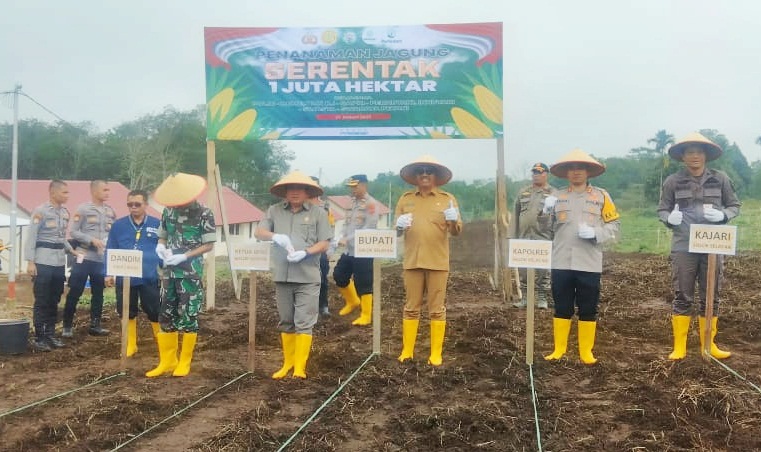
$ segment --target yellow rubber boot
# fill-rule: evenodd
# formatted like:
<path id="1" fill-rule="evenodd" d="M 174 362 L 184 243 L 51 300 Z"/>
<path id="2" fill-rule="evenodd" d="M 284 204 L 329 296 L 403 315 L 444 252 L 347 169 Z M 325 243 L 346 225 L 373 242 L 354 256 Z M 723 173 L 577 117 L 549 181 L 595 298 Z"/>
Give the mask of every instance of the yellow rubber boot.
<path id="1" fill-rule="evenodd" d="M 272 374 L 272 379 L 281 379 L 287 376 L 288 372 L 294 367 L 295 350 L 296 340 L 296 333 L 281 333 L 281 338 L 283 354 L 283 364 L 279 371 Z"/>
<path id="2" fill-rule="evenodd" d="M 419 323 L 419 319 L 403 319 L 402 323 L 403 343 L 403 348 L 398 360 L 401 362 L 413 358 L 414 350 Z"/>
<path id="3" fill-rule="evenodd" d="M 568 338 L 571 326 L 571 319 L 555 318 L 553 320 L 554 348 L 553 353 L 544 357 L 545 360 L 557 360 L 563 357 L 567 350 Z"/>
<path id="4" fill-rule="evenodd" d="M 160 361 L 157 367 L 145 373 L 145 375 L 150 378 L 159 376 L 165 373 L 174 371 L 178 363 L 177 357 L 178 341 L 178 332 L 159 332 L 157 337 L 159 352 L 159 359 Z"/>
<path id="5" fill-rule="evenodd" d="M 179 361 L 173 373 L 173 376 L 178 377 L 183 377 L 189 374 L 191 364 L 194 350 L 197 340 L 197 333 L 183 333 L 182 347 Z"/>
<path id="6" fill-rule="evenodd" d="M 152 329 L 154 338 L 158 343 L 158 333 L 161 331 L 160 326 L 158 322 L 151 322 L 150 321 Z"/>
<path id="7" fill-rule="evenodd" d="M 595 364 L 597 360 L 592 353 L 595 341 L 596 325 L 596 321 L 578 321 L 578 341 L 580 360 L 585 364 Z"/>
<path id="8" fill-rule="evenodd" d="M 430 323 L 431 349 L 428 364 L 435 366 L 440 366 L 443 360 L 442 355 L 443 345 L 445 334 L 446 321 L 436 320 L 432 320 Z"/>
<path id="9" fill-rule="evenodd" d="M 296 333 L 295 350 L 293 376 L 295 378 L 299 378 L 306 379 L 307 377 L 305 369 L 311 349 L 312 341 L 312 335 L 310 334 Z"/>
<path id="10" fill-rule="evenodd" d="M 133 356 L 137 351 L 137 319 L 128 319 L 127 340 L 127 345 L 126 356 L 129 357 Z"/>
<path id="11" fill-rule="evenodd" d="M 339 311 L 339 315 L 344 316 L 349 314 L 355 310 L 361 304 L 360 299 L 357 294 L 353 279 L 351 279 L 346 287 L 338 287 L 339 291 L 344 299 L 345 303 L 344 307 Z"/>
<path id="12" fill-rule="evenodd" d="M 712 317 L 711 327 L 710 344 L 710 353 L 714 358 L 721 359 L 725 359 L 731 356 L 731 352 L 722 350 L 718 348 L 714 342 L 714 339 L 717 333 L 717 327 L 718 317 Z M 701 355 L 704 348 L 704 339 L 705 321 L 705 317 L 701 316 L 698 318 L 699 322 L 699 330 L 701 349 Z"/>
<path id="13" fill-rule="evenodd" d="M 691 316 L 679 315 L 672 315 L 672 325 L 674 340 L 674 350 L 669 354 L 668 359 L 673 360 L 679 360 L 685 358 L 687 351 L 687 338 L 691 320 Z"/>
<path id="14" fill-rule="evenodd" d="M 359 317 L 351 323 L 354 325 L 363 326 L 372 324 L 372 316 L 373 294 L 366 294 L 362 295 L 360 299 L 361 311 L 360 317 Z"/>

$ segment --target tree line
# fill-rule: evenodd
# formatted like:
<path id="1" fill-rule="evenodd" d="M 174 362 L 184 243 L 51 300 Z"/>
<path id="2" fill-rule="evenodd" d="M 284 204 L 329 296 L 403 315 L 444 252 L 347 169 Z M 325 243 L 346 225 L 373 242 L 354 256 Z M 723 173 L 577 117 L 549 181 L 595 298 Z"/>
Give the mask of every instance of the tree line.
<path id="1" fill-rule="evenodd" d="M 18 178 L 23 179 L 49 179 L 56 178 L 78 180 L 106 179 L 117 181 L 132 189 L 138 188 L 152 190 L 169 174 L 178 171 L 206 175 L 206 110 L 202 107 L 182 112 L 169 106 L 158 114 L 147 115 L 121 124 L 105 132 L 98 132 L 91 122 L 73 124 L 62 121 L 52 124 L 34 119 L 19 121 Z M 658 201 L 662 180 L 680 168 L 680 164 L 669 159 L 667 150 L 675 138 L 665 130 L 659 130 L 641 146 L 631 149 L 627 155 L 619 157 L 597 158 L 608 167 L 604 174 L 591 182 L 606 189 L 621 208 L 653 208 Z M 216 157 L 224 185 L 229 186 L 258 207 L 263 208 L 276 201 L 269 193 L 269 187 L 288 171 L 295 155 L 280 141 L 234 142 L 218 141 L 216 145 Z M 701 133 L 721 146 L 724 151 L 724 156 L 708 165 L 728 172 L 741 199 L 761 195 L 761 161 L 749 164 L 738 145 L 716 130 L 704 129 Z M 465 221 L 494 217 L 496 184 L 493 178 L 468 182 L 453 180 L 445 188 L 457 197 Z M 392 209 L 399 196 L 410 187 L 393 171 L 378 173 L 369 183 L 369 193 Z M 11 178 L 12 124 L 2 123 L 0 127 L 0 178 Z M 506 177 L 508 188 L 508 202 L 511 207 L 520 188 L 529 182 L 527 173 L 526 179 L 516 180 Z M 341 184 L 325 188 L 328 195 L 347 194 L 346 188 Z M 551 177 L 549 182 L 556 187 L 564 186 L 564 181 Z M 761 136 L 756 142 L 761 145 Z"/>

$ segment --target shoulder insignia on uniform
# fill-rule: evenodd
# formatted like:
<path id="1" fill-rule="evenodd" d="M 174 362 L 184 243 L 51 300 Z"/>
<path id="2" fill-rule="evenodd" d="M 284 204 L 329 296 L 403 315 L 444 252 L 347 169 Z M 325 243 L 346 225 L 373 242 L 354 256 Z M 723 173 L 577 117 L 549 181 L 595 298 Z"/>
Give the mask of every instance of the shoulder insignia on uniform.
<path id="1" fill-rule="evenodd" d="M 80 220 L 80 216 L 78 213 L 74 215 L 73 220 L 75 222 L 81 221 Z"/>
<path id="2" fill-rule="evenodd" d="M 371 214 L 374 214 L 376 209 L 375 204 L 376 203 L 371 202 L 370 201 L 366 207 L 367 212 Z"/>

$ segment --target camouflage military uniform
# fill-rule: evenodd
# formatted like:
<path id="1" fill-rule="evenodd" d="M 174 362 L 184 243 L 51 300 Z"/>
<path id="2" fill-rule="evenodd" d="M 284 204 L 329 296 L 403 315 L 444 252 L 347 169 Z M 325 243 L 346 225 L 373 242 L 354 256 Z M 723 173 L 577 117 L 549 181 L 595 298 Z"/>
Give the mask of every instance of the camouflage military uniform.
<path id="1" fill-rule="evenodd" d="M 162 331 L 168 332 L 181 331 L 187 333 L 195 333 L 199 330 L 197 316 L 203 304 L 204 296 L 202 280 L 203 276 L 203 256 L 194 256 L 179 265 L 167 267 L 164 274 L 161 292 L 161 302 L 159 321 Z M 159 238 L 167 240 L 166 247 L 174 254 L 184 253 L 207 243 L 213 243 L 216 238 L 216 227 L 212 211 L 196 202 L 184 206 L 167 208 L 163 210 L 159 231 Z"/>

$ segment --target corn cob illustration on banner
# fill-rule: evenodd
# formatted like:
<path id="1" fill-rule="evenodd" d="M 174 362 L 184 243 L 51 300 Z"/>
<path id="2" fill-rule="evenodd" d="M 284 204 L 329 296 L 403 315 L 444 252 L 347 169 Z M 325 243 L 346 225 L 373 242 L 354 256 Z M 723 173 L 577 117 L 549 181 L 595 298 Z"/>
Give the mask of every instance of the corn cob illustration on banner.
<path id="1" fill-rule="evenodd" d="M 207 119 L 207 138 L 214 140 L 383 139 L 450 139 L 493 138 L 503 136 L 502 49 L 502 23 L 471 23 L 463 24 L 286 28 L 205 28 Z"/>

